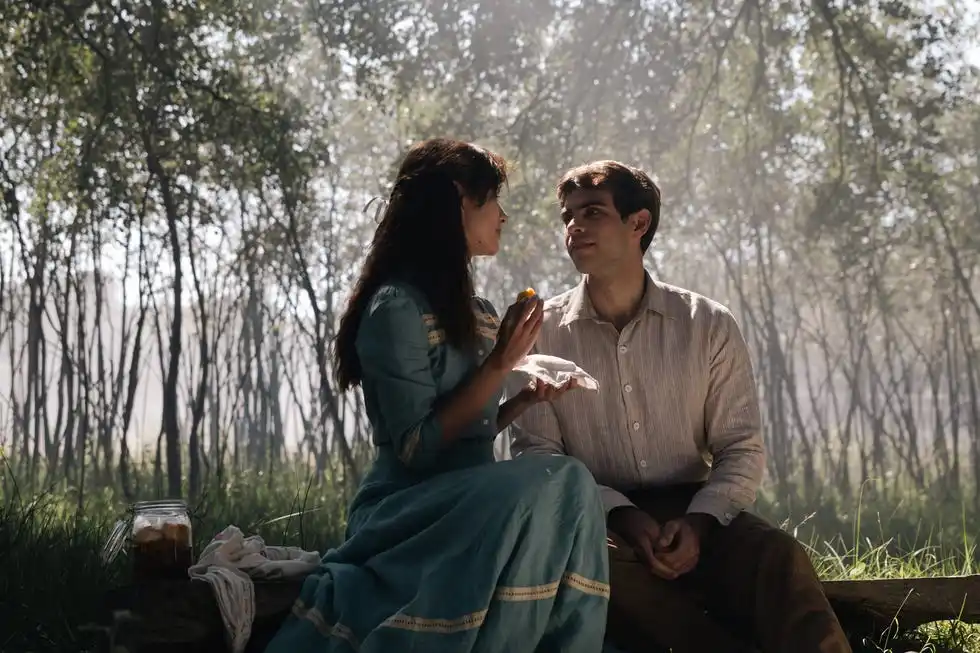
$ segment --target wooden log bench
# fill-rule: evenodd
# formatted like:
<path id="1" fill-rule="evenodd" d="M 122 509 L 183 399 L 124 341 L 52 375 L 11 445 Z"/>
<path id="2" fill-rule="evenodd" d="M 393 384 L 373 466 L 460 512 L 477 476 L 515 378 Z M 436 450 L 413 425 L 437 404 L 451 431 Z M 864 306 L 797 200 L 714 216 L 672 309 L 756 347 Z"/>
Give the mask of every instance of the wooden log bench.
<path id="1" fill-rule="evenodd" d="M 880 633 L 895 624 L 902 630 L 911 630 L 921 625 L 937 621 L 956 620 L 973 624 L 980 623 L 980 574 L 971 576 L 891 579 L 824 581 L 824 590 L 843 624 L 856 627 L 868 634 Z"/>
<path id="2" fill-rule="evenodd" d="M 909 579 L 826 581 L 823 587 L 849 634 L 876 637 L 889 628 L 908 630 L 933 621 L 958 620 L 969 623 L 980 623 L 980 575 L 971 576 Z M 106 598 L 108 610 L 129 610 L 137 620 L 119 627 L 120 642 L 132 653 L 219 651 L 227 650 L 223 637 L 223 625 L 209 585 L 200 581 L 167 581 L 115 590 Z M 247 652 L 261 653 L 291 608 L 299 593 L 301 581 L 255 582 L 256 616 Z"/>

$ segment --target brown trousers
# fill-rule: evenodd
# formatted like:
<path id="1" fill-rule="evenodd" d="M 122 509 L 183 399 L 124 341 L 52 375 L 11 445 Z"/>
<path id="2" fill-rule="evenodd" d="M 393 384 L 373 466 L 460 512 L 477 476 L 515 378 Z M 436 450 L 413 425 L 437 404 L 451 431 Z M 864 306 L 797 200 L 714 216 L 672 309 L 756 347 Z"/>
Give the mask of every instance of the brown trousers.
<path id="1" fill-rule="evenodd" d="M 808 555 L 795 538 L 752 514 L 742 513 L 728 527 L 716 527 L 702 543 L 698 566 L 689 574 L 671 582 L 654 576 L 618 536 L 609 531 L 611 594 L 606 638 L 628 653 L 650 653 L 669 650 L 674 653 L 713 652 L 737 653 L 760 650 L 764 653 L 851 653 L 850 645 L 826 597 Z M 661 490 L 634 493 L 628 497 L 660 523 L 682 516 L 699 486 L 687 485 Z"/>

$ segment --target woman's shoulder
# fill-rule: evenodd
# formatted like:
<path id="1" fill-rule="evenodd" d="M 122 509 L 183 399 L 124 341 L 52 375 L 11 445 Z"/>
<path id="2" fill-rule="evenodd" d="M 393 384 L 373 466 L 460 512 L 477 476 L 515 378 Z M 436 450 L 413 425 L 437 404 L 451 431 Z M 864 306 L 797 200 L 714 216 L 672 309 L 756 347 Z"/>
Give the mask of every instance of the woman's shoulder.
<path id="1" fill-rule="evenodd" d="M 484 314 L 496 319 L 498 318 L 498 314 L 492 302 L 484 297 L 479 296 L 475 296 L 473 300 L 474 309 L 478 315 Z"/>
<path id="2" fill-rule="evenodd" d="M 479 335 L 492 341 L 496 340 L 498 331 L 500 327 L 500 319 L 492 303 L 488 300 L 482 297 L 476 296 L 473 303 L 476 320 L 477 331 Z"/>
<path id="3" fill-rule="evenodd" d="M 358 331 L 358 343 L 370 342 L 374 346 L 388 346 L 394 340 L 400 340 L 407 336 L 414 339 L 414 334 L 419 334 L 425 337 L 426 332 L 431 330 L 435 323 L 435 319 L 423 294 L 409 284 L 398 281 L 392 281 L 380 286 L 370 297 Z"/>
<path id="4" fill-rule="evenodd" d="M 393 281 L 384 284 L 373 293 L 362 323 L 362 334 L 375 333 L 382 322 L 385 326 L 384 331 L 389 334 L 403 334 L 410 330 L 422 327 L 430 344 L 438 344 L 444 341 L 444 335 L 430 304 L 423 293 L 409 282 Z M 473 309 L 481 335 L 494 339 L 501 320 L 492 302 L 484 297 L 474 296 L 472 302 Z"/>
<path id="5" fill-rule="evenodd" d="M 368 305 L 369 314 L 383 308 L 401 307 L 405 309 L 413 308 L 423 315 L 431 313 L 431 307 L 424 293 L 410 283 L 402 281 L 392 281 L 384 284 L 375 291 Z M 499 316 L 493 304 L 489 299 L 479 296 L 473 296 L 473 308 L 478 316 L 484 316 L 499 321 Z"/>
<path id="6" fill-rule="evenodd" d="M 369 316 L 381 311 L 388 311 L 393 310 L 405 312 L 414 312 L 423 313 L 428 310 L 428 304 L 423 293 L 410 284 L 402 281 L 390 281 L 382 285 L 373 293 L 369 302 L 367 312 Z"/>

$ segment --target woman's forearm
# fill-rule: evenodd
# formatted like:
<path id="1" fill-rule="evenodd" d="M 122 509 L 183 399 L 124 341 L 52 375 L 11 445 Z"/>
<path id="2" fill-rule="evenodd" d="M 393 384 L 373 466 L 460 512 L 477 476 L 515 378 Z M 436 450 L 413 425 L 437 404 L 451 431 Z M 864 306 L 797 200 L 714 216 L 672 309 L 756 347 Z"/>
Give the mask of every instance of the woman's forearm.
<path id="1" fill-rule="evenodd" d="M 527 399 L 521 393 L 501 404 L 498 411 L 497 422 L 497 433 L 501 432 L 517 419 L 529 406 Z"/>
<path id="2" fill-rule="evenodd" d="M 455 441 L 464 430 L 479 416 L 486 406 L 501 389 L 510 370 L 500 363 L 499 359 L 491 354 L 477 370 L 475 374 L 455 392 L 451 394 L 446 403 L 436 409 L 435 418 L 441 428 L 443 442 L 448 443 Z"/>

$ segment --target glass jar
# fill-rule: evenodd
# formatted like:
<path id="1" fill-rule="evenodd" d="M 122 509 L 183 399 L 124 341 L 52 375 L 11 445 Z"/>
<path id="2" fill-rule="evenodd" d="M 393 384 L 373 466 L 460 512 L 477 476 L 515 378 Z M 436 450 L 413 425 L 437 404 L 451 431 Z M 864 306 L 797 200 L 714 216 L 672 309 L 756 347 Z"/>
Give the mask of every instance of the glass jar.
<path id="1" fill-rule="evenodd" d="M 133 559 L 134 575 L 136 579 L 187 578 L 187 571 L 192 563 L 192 540 L 191 523 L 187 507 L 184 501 L 164 500 L 139 502 L 133 505 L 133 520 L 130 536 L 130 549 Z"/>
<path id="2" fill-rule="evenodd" d="M 188 569 L 193 561 L 192 528 L 189 514 L 186 504 L 179 500 L 138 501 L 129 508 L 129 520 L 118 523 L 105 549 L 104 558 L 109 563 L 118 552 L 124 549 L 131 555 L 134 581 L 173 579 L 186 579 Z"/>

